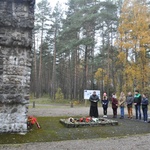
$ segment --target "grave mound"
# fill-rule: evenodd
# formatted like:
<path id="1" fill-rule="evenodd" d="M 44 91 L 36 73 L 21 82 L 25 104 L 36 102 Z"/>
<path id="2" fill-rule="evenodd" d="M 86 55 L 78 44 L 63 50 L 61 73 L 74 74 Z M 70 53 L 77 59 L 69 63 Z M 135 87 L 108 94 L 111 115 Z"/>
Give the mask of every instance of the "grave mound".
<path id="1" fill-rule="evenodd" d="M 65 127 L 70 128 L 83 127 L 92 126 L 95 127 L 93 126 L 98 126 L 113 125 L 118 125 L 118 121 L 110 119 L 104 118 L 93 118 L 89 117 L 83 118 L 75 118 L 69 117 L 71 118 L 64 119 L 60 119 L 60 123 L 64 125 Z"/>

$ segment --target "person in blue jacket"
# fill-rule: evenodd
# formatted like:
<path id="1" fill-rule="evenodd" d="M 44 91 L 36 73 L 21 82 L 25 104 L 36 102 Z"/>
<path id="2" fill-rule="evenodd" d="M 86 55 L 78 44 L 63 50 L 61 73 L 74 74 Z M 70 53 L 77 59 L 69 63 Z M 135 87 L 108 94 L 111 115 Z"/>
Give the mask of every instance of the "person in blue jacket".
<path id="1" fill-rule="evenodd" d="M 102 101 L 103 113 L 103 117 L 107 117 L 107 110 L 109 101 L 106 93 L 104 93 L 103 96 L 102 100 L 101 103 Z"/>
<path id="2" fill-rule="evenodd" d="M 142 99 L 141 105 L 142 104 L 143 118 L 144 122 L 147 122 L 148 116 L 148 99 L 146 94 L 143 94 Z"/>

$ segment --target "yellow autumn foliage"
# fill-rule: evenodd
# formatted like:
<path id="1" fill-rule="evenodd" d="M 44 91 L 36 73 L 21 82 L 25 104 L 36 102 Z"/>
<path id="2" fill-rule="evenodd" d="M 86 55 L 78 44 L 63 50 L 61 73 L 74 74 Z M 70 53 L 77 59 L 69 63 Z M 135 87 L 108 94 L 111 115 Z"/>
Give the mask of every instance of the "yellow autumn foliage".
<path id="1" fill-rule="evenodd" d="M 98 70 L 96 72 L 94 77 L 98 82 L 103 81 L 104 85 L 104 86 L 109 85 L 110 85 L 112 81 L 111 80 L 106 73 L 106 70 L 102 69 L 103 68 L 98 68 Z"/>
<path id="2" fill-rule="evenodd" d="M 98 68 L 98 69 L 95 74 L 95 76 L 94 76 L 97 81 L 98 81 L 102 80 L 103 76 L 104 71 L 105 72 L 102 68 Z"/>
<path id="3" fill-rule="evenodd" d="M 126 91 L 133 90 L 138 88 L 141 92 L 142 90 L 150 86 L 150 62 L 149 58 L 146 57 L 146 49 L 149 48 L 150 50 L 150 30 L 149 26 L 150 22 L 150 13 L 148 7 L 149 6 L 145 4 L 143 0 L 140 1 L 136 0 L 125 0 L 123 5 L 121 17 L 120 15 L 120 23 L 118 29 L 118 38 L 116 42 L 119 51 L 118 58 L 118 64 L 121 64 L 121 70 L 123 70 L 118 73 L 119 76 L 123 76 L 123 81 L 120 81 L 122 87 L 120 88 Z"/>
<path id="4" fill-rule="evenodd" d="M 123 65 L 126 61 L 126 56 L 125 52 L 121 51 L 118 55 L 117 58 L 118 56 L 118 63 L 123 63 Z"/>

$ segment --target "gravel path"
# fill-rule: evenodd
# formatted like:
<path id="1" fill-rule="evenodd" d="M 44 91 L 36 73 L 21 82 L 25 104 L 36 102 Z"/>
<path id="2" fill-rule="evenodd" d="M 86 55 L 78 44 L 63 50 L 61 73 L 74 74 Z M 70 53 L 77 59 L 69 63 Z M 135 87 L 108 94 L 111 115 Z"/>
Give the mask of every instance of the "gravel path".
<path id="1" fill-rule="evenodd" d="M 31 143 L 12 145 L 5 145 L 1 144 L 0 146 L 0 150 L 32 150 L 78 150 L 76 149 L 85 150 L 128 150 L 135 150 L 133 149 L 140 150 L 149 150 L 150 148 L 149 140 L 150 138 L 150 134 L 146 134 L 148 135 L 139 135 L 127 137 L 119 138 L 108 138 L 104 139 L 98 138 L 100 139 L 86 140 L 80 140 L 64 141 L 58 142 L 38 143 Z M 89 111 L 89 107 L 75 107 L 71 108 L 68 106 L 60 106 L 56 107 L 52 106 L 46 106 L 43 108 L 30 108 L 29 111 L 29 115 L 40 116 L 87 116 Z M 108 114 L 112 114 L 112 110 L 110 107 L 108 110 Z M 99 108 L 99 113 L 101 117 L 102 114 L 102 110 L 103 109 Z M 127 113 L 126 110 L 125 113 Z"/>
<path id="2" fill-rule="evenodd" d="M 140 136 L 128 137 L 120 138 L 102 139 L 84 140 L 65 141 L 58 142 L 42 143 L 33 143 L 17 145 L 6 145 L 0 146 L 0 150 L 39 150 L 136 150 L 149 150 L 150 148 L 149 142 L 150 136 L 150 135 L 146 135 L 144 136 Z"/>
<path id="3" fill-rule="evenodd" d="M 89 107 L 78 107 L 76 106 L 72 108 L 69 106 L 64 106 L 48 105 L 38 105 L 38 103 L 36 108 L 30 108 L 28 113 L 30 114 L 28 115 L 39 116 L 84 116 L 84 117 L 89 115 Z M 103 116 L 103 112 L 101 107 L 99 107 L 98 112 L 99 110 L 99 115 L 102 116 Z M 108 109 L 108 115 L 112 115 L 112 109 L 110 106 Z M 125 108 L 125 114 L 127 114 L 127 110 Z M 119 107 L 118 109 L 118 115 L 120 112 Z M 40 107 L 43 106 L 45 107 Z"/>

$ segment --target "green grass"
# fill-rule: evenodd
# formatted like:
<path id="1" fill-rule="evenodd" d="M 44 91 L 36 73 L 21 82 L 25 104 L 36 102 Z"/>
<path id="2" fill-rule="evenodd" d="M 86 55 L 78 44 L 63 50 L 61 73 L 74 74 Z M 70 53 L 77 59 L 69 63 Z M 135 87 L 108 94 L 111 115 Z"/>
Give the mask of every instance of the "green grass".
<path id="1" fill-rule="evenodd" d="M 73 102 L 73 105 L 76 106 L 85 106 L 85 101 L 71 100 L 73 101 L 64 99 L 62 100 L 53 100 L 48 97 L 41 97 L 43 98 L 39 98 L 37 99 L 31 98 L 29 102 L 31 103 L 29 104 L 33 104 L 34 101 L 36 105 L 37 104 L 49 104 L 47 105 L 51 104 L 55 104 L 56 106 L 60 105 L 64 106 L 62 105 L 71 105 L 71 102 Z M 87 106 L 89 106 L 89 101 L 87 101 Z"/>
<path id="2" fill-rule="evenodd" d="M 59 121 L 62 118 L 68 118 L 66 117 L 39 117 L 37 118 L 42 128 L 40 129 L 39 129 L 35 126 L 34 126 L 32 131 L 29 131 L 26 135 L 12 134 L 0 134 L 0 144 L 19 144 L 23 143 L 40 142 L 48 142 L 57 141 L 70 140 L 83 139 L 102 138 L 117 137 L 133 135 L 138 134 L 143 134 L 150 133 L 150 124 L 148 123 L 144 123 L 140 121 L 124 119 L 125 120 L 119 120 L 118 118 L 119 124 L 118 126 L 109 126 L 89 127 L 69 128 L 64 127 Z"/>
<path id="3" fill-rule="evenodd" d="M 36 99 L 32 98 L 30 99 L 30 103 L 36 102 L 34 103 L 38 104 L 51 104 L 51 102 L 52 100 L 47 97 L 43 97 L 45 98 L 40 98 Z"/>
<path id="4" fill-rule="evenodd" d="M 150 133 L 150 123 L 144 123 L 140 121 L 125 119 L 117 119 L 120 125 L 116 126 L 109 126 L 89 127 L 69 128 L 64 127 L 60 122 L 59 124 L 59 120 L 65 118 L 69 118 L 64 116 L 65 117 L 37 117 L 38 121 L 40 124 L 42 128 L 38 130 L 36 126 L 34 126 L 32 131 L 29 131 L 26 135 L 12 134 L 0 134 L 0 144 L 19 144 L 23 143 L 40 142 L 46 142 L 59 141 L 70 140 L 83 139 L 104 138 L 118 137 L 134 135 L 139 134 L 143 134 Z M 68 100 L 59 100 L 53 101 L 48 98 L 49 97 L 44 97 L 46 98 L 32 99 L 30 100 L 30 104 L 32 104 L 34 100 L 36 104 L 46 104 L 43 106 L 37 105 L 36 108 L 39 107 L 57 107 L 57 109 L 59 105 L 62 106 L 70 105 L 70 101 Z M 85 104 L 84 102 L 78 103 L 77 99 L 76 102 L 74 99 L 74 105 L 78 107 L 80 106 L 84 106 Z M 89 106 L 89 102 L 87 102 L 87 106 Z M 101 106 L 100 103 L 99 106 Z"/>

